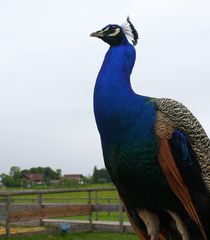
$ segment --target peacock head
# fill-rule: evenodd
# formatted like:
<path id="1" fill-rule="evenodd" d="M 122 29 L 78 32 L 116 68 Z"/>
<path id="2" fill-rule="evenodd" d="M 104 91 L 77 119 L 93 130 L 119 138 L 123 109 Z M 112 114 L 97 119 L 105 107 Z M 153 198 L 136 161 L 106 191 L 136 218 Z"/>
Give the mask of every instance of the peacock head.
<path id="1" fill-rule="evenodd" d="M 121 26 L 114 24 L 110 24 L 98 31 L 94 32 L 89 36 L 93 37 L 97 37 L 101 39 L 105 42 L 112 46 L 123 44 L 125 42 L 127 42 L 127 37 L 132 41 L 133 45 L 136 45 L 138 40 L 138 34 L 134 26 L 131 22 L 129 17 L 128 16 L 126 22 L 122 25 Z"/>

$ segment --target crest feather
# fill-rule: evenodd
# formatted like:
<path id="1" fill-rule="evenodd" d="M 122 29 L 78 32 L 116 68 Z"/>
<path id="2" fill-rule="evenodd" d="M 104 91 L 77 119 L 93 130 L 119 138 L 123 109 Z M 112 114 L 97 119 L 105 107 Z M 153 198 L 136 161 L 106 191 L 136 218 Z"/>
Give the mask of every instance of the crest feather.
<path id="1" fill-rule="evenodd" d="M 138 33 L 134 26 L 131 22 L 129 17 L 128 15 L 126 22 L 121 26 L 124 33 L 132 42 L 134 46 L 137 44 L 138 40 Z"/>

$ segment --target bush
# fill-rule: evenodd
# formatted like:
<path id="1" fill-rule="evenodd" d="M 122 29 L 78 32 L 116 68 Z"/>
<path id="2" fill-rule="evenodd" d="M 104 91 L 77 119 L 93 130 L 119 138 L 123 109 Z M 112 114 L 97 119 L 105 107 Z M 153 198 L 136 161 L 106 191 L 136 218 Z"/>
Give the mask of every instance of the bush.
<path id="1" fill-rule="evenodd" d="M 77 180 L 71 179 L 62 179 L 57 185 L 57 186 L 62 187 L 66 187 L 70 188 L 71 187 L 75 187 L 79 185 L 79 182 Z"/>
<path id="2" fill-rule="evenodd" d="M 98 183 L 103 184 L 107 183 L 107 180 L 104 178 L 100 178 L 99 180 L 98 178 Z"/>

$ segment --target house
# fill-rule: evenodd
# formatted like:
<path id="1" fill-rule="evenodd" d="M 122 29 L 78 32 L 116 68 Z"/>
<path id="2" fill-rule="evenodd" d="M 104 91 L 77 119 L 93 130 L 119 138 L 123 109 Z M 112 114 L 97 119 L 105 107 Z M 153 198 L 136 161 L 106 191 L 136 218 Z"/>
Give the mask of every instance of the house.
<path id="1" fill-rule="evenodd" d="M 2 177 L 0 175 L 0 189 L 4 187 L 4 184 L 2 182 Z"/>
<path id="2" fill-rule="evenodd" d="M 32 185 L 39 185 L 44 183 L 44 174 L 40 173 L 35 173 L 25 174 L 24 172 L 23 177 L 23 181 L 24 179 L 27 183 L 27 186 L 30 187 Z"/>
<path id="3" fill-rule="evenodd" d="M 84 183 L 83 180 L 83 175 L 81 174 L 64 174 L 63 177 L 63 179 L 66 179 L 78 181 L 81 185 L 82 184 Z"/>

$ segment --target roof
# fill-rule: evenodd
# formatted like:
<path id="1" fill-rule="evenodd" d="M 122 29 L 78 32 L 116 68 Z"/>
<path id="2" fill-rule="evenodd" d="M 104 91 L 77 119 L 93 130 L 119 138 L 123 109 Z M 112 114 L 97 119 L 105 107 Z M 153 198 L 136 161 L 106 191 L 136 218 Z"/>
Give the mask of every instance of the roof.
<path id="1" fill-rule="evenodd" d="M 24 177 L 30 181 L 36 182 L 40 182 L 44 180 L 44 174 L 40 173 L 32 173 L 30 174 L 24 174 Z"/>
<path id="2" fill-rule="evenodd" d="M 67 178 L 78 179 L 82 177 L 84 175 L 80 174 L 65 174 L 64 173 L 63 178 Z"/>

